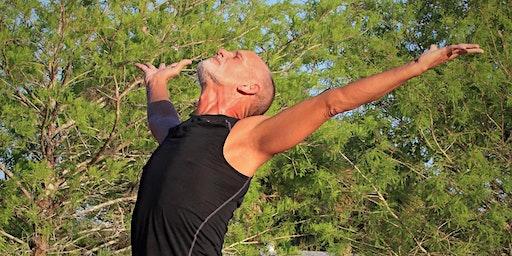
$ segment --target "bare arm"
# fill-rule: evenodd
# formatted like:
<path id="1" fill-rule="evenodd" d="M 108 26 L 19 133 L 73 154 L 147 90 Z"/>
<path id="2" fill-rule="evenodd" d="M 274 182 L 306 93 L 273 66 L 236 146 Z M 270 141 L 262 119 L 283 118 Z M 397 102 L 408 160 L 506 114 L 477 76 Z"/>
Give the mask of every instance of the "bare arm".
<path id="1" fill-rule="evenodd" d="M 353 109 L 361 105 L 378 99 L 396 88 L 408 80 L 423 73 L 440 64 L 453 59 L 460 55 L 468 53 L 479 53 L 483 52 L 478 45 L 470 44 L 461 44 L 446 47 L 439 49 L 434 45 L 417 60 L 399 67 L 359 80 L 342 87 L 328 90 L 317 96 L 308 99 L 275 115 L 262 121 L 255 126 L 250 133 L 256 150 L 269 158 L 274 154 L 284 151 L 298 144 L 317 129 L 334 115 Z"/>
<path id="2" fill-rule="evenodd" d="M 169 129 L 179 124 L 180 122 L 179 116 L 170 100 L 167 88 L 167 82 L 179 74 L 183 67 L 190 64 L 190 60 L 183 60 L 177 63 L 174 63 L 167 67 L 163 63 L 157 68 L 150 63 L 144 64 L 137 63 L 136 66 L 140 68 L 145 74 L 145 79 L 147 95 L 147 108 L 148 124 L 151 132 L 155 138 L 161 144 L 167 135 Z"/>

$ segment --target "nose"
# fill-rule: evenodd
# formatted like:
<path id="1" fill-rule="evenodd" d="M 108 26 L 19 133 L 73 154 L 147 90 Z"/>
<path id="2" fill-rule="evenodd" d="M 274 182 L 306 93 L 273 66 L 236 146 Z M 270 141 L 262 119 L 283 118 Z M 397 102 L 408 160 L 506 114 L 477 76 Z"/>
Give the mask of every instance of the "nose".
<path id="1" fill-rule="evenodd" d="M 232 53 L 222 48 L 220 48 L 217 53 L 217 55 L 221 57 L 222 58 L 231 57 L 229 56 L 233 55 Z"/>

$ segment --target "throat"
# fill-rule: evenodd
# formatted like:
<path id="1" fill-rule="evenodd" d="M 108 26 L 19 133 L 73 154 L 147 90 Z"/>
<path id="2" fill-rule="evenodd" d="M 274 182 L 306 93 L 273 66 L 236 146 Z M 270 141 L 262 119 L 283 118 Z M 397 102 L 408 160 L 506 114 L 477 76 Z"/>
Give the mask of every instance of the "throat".
<path id="1" fill-rule="evenodd" d="M 232 95 L 225 95 L 224 87 L 220 87 L 210 88 L 206 87 L 202 93 L 198 102 L 196 110 L 195 109 L 194 114 L 199 115 L 224 115 L 232 117 L 239 119 L 245 118 L 249 107 L 242 103 L 240 98 L 235 97 Z"/>

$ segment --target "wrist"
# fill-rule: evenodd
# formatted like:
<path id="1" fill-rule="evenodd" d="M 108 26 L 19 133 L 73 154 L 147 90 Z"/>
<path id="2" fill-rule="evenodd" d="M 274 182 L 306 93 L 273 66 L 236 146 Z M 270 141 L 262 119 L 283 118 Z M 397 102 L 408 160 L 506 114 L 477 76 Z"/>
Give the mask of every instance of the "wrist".
<path id="1" fill-rule="evenodd" d="M 417 59 L 413 61 L 407 64 L 406 64 L 411 71 L 411 72 L 413 75 L 414 76 L 418 76 L 426 72 L 429 68 L 418 60 L 419 59 Z"/>
<path id="2" fill-rule="evenodd" d="M 145 82 L 147 87 L 164 86 L 167 84 L 167 80 L 166 79 L 156 78 L 152 78 Z"/>

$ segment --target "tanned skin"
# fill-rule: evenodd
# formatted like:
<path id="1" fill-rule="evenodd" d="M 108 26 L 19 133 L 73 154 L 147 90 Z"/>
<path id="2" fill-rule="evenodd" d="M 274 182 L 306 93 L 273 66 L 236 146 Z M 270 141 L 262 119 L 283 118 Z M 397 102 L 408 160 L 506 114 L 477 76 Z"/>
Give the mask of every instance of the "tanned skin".
<path id="1" fill-rule="evenodd" d="M 223 149 L 224 157 L 236 170 L 247 176 L 253 176 L 257 169 L 276 154 L 285 151 L 298 144 L 315 131 L 325 122 L 335 115 L 355 108 L 378 99 L 395 89 L 411 78 L 418 76 L 430 69 L 465 54 L 484 53 L 478 44 L 458 44 L 440 48 L 434 45 L 416 60 L 399 67 L 355 81 L 345 86 L 328 90 L 316 96 L 305 100 L 273 116 L 259 115 L 250 116 L 251 106 L 255 101 L 258 94 L 263 92 L 270 84 L 270 72 L 266 64 L 253 51 L 228 51 L 221 49 L 212 57 L 200 63 L 198 69 L 198 74 L 202 89 L 195 114 L 222 114 L 240 119 L 232 129 L 227 138 Z M 169 98 L 167 82 L 179 74 L 184 67 L 190 64 L 191 60 L 183 60 L 166 67 L 164 63 L 157 68 L 150 64 L 135 64 L 144 72 L 148 98 L 148 121 L 151 132 L 160 144 L 170 128 L 179 124 L 180 120 Z"/>

